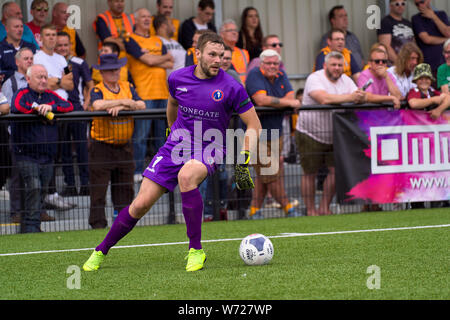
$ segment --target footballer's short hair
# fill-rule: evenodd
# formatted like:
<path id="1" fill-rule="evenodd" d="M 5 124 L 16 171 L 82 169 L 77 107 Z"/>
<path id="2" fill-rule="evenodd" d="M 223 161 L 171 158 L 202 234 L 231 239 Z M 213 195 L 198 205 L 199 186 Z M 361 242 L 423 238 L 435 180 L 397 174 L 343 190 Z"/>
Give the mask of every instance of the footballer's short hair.
<path id="1" fill-rule="evenodd" d="M 198 39 L 197 48 L 195 48 L 199 50 L 202 52 L 208 42 L 220 44 L 225 47 L 225 45 L 221 36 L 216 33 L 212 32 L 208 32 L 204 34 L 200 36 L 200 38 Z"/>

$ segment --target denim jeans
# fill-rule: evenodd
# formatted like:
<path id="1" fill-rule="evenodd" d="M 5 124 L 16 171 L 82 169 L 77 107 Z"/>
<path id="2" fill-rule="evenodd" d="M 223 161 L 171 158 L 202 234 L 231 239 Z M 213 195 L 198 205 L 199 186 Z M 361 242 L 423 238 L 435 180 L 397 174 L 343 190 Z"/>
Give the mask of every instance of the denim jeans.
<path id="1" fill-rule="evenodd" d="M 147 144 L 149 137 L 151 126 L 153 121 L 154 133 L 151 140 L 152 140 L 155 152 L 156 152 L 163 146 L 165 142 L 166 120 L 139 120 L 135 120 L 135 125 L 133 135 L 133 141 L 134 157 L 136 165 L 135 173 L 142 173 L 144 169 L 144 165 L 147 148 Z M 167 100 L 145 100 L 146 109 L 167 109 Z"/>
<path id="2" fill-rule="evenodd" d="M 22 216 L 21 233 L 40 232 L 40 214 L 42 210 L 43 197 L 47 192 L 48 187 L 53 174 L 53 163 L 40 164 L 36 162 L 19 160 L 17 164 L 24 186 L 23 194 L 24 196 L 24 210 Z"/>

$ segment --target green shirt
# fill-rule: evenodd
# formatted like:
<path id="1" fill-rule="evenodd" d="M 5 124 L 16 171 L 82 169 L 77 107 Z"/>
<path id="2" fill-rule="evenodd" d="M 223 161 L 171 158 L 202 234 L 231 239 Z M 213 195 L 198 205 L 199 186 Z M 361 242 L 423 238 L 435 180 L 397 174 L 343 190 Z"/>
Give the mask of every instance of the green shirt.
<path id="1" fill-rule="evenodd" d="M 446 64 L 442 64 L 438 69 L 437 74 L 437 80 L 439 91 L 443 85 L 448 84 L 450 83 L 450 66 Z"/>

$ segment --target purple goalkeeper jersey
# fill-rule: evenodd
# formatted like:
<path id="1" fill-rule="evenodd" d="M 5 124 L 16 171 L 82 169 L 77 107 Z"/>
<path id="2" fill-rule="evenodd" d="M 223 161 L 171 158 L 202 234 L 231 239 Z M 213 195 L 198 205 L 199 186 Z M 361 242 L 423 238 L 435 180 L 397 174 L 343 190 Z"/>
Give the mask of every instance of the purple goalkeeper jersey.
<path id="1" fill-rule="evenodd" d="M 168 79 L 169 91 L 172 97 L 179 102 L 177 117 L 171 129 L 171 134 L 163 148 L 167 151 L 172 151 L 182 141 L 190 143 L 191 149 L 191 155 L 199 151 L 204 151 L 205 148 L 219 150 L 225 155 L 226 143 L 226 132 L 233 112 L 241 114 L 251 109 L 253 105 L 244 87 L 221 69 L 216 77 L 208 79 L 199 79 L 194 75 L 195 65 L 172 72 Z"/>

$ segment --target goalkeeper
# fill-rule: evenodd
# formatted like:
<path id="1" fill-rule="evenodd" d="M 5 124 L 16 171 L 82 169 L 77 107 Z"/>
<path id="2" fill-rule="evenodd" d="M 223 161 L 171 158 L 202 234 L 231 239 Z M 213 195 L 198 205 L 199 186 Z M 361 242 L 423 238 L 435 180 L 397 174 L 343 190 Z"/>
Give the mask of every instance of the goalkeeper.
<path id="1" fill-rule="evenodd" d="M 220 68 L 224 50 L 224 43 L 220 36 L 214 33 L 208 33 L 201 36 L 197 43 L 196 53 L 198 64 L 175 71 L 169 76 L 168 83 L 170 94 L 167 109 L 167 119 L 171 132 L 164 146 L 160 148 L 143 174 L 144 178 L 137 196 L 132 203 L 120 212 L 102 243 L 96 248 L 83 266 L 84 271 L 97 271 L 111 247 L 131 231 L 136 224 L 166 191 L 173 191 L 178 184 L 181 193 L 182 211 L 185 219 L 189 244 L 186 271 L 196 271 L 203 268 L 206 257 L 201 244 L 201 230 L 203 210 L 203 200 L 197 186 L 209 175 L 213 175 L 217 167 L 216 157 L 218 150 L 225 154 L 225 141 L 215 138 L 208 139 L 204 134 L 208 130 L 221 133 L 224 138 L 233 112 L 238 114 L 247 127 L 241 158 L 246 158 L 236 165 L 236 182 L 239 189 L 253 188 L 254 186 L 247 167 L 250 159 L 250 150 L 256 149 L 257 140 L 261 129 L 261 125 L 255 109 L 244 88 Z M 211 148 L 213 144 L 215 153 L 210 156 L 205 156 L 207 147 Z M 180 149 L 180 143 L 188 149 Z"/>

